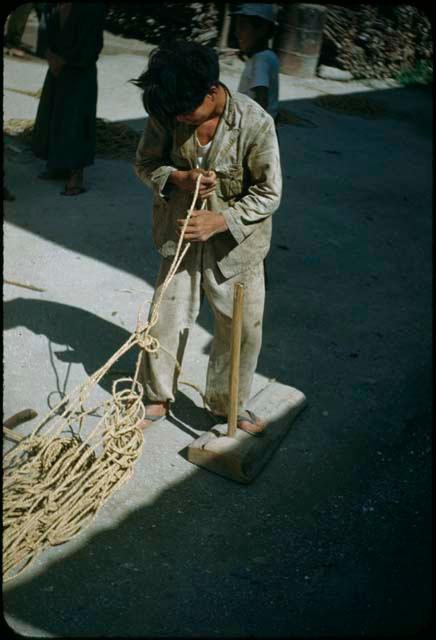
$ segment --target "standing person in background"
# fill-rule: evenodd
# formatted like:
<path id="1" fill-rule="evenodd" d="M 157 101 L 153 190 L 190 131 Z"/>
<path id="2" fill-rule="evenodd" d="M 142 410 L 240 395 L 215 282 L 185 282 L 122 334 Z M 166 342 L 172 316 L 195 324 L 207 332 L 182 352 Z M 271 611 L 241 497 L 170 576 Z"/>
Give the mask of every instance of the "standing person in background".
<path id="1" fill-rule="evenodd" d="M 273 118 L 277 123 L 279 88 L 279 61 L 277 56 L 269 47 L 269 43 L 274 31 L 274 12 L 272 4 L 246 3 L 232 14 L 237 16 L 236 31 L 241 52 L 248 58 L 240 80 L 238 91 L 247 95 L 260 104 Z"/>
<path id="2" fill-rule="evenodd" d="M 25 3 L 19 5 L 9 16 L 6 30 L 5 41 L 5 47 L 10 48 L 12 55 L 24 56 L 22 49 L 22 39 L 28 18 L 31 12 L 34 7 L 34 3 Z"/>
<path id="3" fill-rule="evenodd" d="M 39 177 L 46 179 L 67 179 L 62 195 L 75 196 L 87 191 L 83 185 L 83 171 L 85 167 L 93 164 L 96 150 L 97 59 L 103 46 L 103 31 L 106 8 L 104 3 L 84 3 L 60 2 L 52 12 L 48 24 L 47 35 L 48 47 L 46 54 L 49 66 L 44 84 L 36 118 L 33 139 L 33 149 L 36 156 L 46 160 L 48 169 Z"/>
<path id="4" fill-rule="evenodd" d="M 35 8 L 38 18 L 38 28 L 36 50 L 35 52 L 37 57 L 44 58 L 48 47 L 47 30 L 49 20 L 51 12 L 56 6 L 55 4 L 47 2 L 42 3 L 35 3 Z"/>

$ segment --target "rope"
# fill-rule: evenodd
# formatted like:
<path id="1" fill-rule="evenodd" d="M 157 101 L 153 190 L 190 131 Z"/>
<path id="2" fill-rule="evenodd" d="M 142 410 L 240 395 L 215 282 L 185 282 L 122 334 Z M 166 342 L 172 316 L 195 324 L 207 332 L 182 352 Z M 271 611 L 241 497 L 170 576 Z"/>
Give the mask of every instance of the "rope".
<path id="1" fill-rule="evenodd" d="M 30 435 L 24 437 L 3 457 L 3 577 L 5 582 L 21 574 L 42 550 L 50 546 L 64 543 L 77 534 L 93 520 L 99 510 L 110 496 L 129 480 L 133 472 L 133 467 L 143 448 L 143 431 L 136 426 L 146 416 L 143 401 L 144 389 L 137 379 L 144 352 L 153 353 L 162 349 L 174 359 L 180 373 L 180 365 L 174 355 L 167 351 L 150 332 L 158 320 L 160 307 L 165 293 L 192 243 L 184 243 L 183 236 L 197 201 L 201 175 L 197 179 L 194 195 L 178 241 L 176 251 L 167 275 L 154 302 L 147 322 L 141 324 L 139 311 L 135 331 L 110 359 L 83 383 L 61 399 L 38 424 Z M 112 397 L 91 408 L 85 408 L 85 403 L 92 391 L 118 360 L 135 345 L 140 347 L 133 378 L 129 377 L 116 379 L 112 386 Z M 99 418 L 94 428 L 87 429 L 86 419 Z M 197 389 L 203 395 L 195 384 L 183 382 Z M 201 208 L 207 203 L 204 199 Z"/>

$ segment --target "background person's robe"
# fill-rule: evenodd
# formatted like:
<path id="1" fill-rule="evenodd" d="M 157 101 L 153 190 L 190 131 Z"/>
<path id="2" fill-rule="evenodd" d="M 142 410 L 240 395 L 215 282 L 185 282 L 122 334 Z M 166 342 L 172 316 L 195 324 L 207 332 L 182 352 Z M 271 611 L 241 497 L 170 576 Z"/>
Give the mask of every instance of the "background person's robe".
<path id="1" fill-rule="evenodd" d="M 96 142 L 97 71 L 96 62 L 103 45 L 103 29 L 106 9 L 104 3 L 72 3 L 71 10 L 62 29 L 58 9 L 52 12 L 48 26 L 48 45 L 51 50 L 65 59 L 66 63 L 57 79 L 48 68 L 43 88 L 35 123 L 33 139 L 33 149 L 36 156 L 46 160 L 48 170 L 77 169 L 93 164 L 95 155 Z"/>

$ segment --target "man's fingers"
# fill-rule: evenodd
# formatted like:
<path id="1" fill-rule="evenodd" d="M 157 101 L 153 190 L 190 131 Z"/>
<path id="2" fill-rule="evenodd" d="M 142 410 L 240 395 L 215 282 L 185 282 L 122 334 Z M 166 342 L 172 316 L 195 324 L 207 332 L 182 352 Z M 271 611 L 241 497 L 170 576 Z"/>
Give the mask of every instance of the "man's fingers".
<path id="1" fill-rule="evenodd" d="M 191 217 L 186 226 L 183 236 L 184 240 L 191 241 L 195 241 L 200 240 L 201 233 L 198 228 L 198 220 L 196 219 L 199 215 L 204 213 L 203 211 L 197 210 L 192 212 Z M 178 235 L 180 235 L 184 225 L 187 219 L 177 219 L 178 229 Z"/>
<path id="2" fill-rule="evenodd" d="M 210 195 L 211 194 L 215 191 L 216 187 L 216 185 L 209 187 L 200 188 L 199 193 L 200 196 Z"/>
<path id="3" fill-rule="evenodd" d="M 210 211 L 203 209 L 196 209 L 195 211 L 194 209 L 191 215 L 190 222 L 193 220 L 191 219 L 193 219 L 205 216 L 209 216 Z"/>
<path id="4" fill-rule="evenodd" d="M 200 191 L 212 190 L 216 188 L 216 182 L 214 182 L 214 183 L 206 185 L 201 184 L 200 187 L 199 191 L 202 192 Z"/>
<path id="5" fill-rule="evenodd" d="M 181 229 L 185 223 L 186 219 L 178 219 L 177 222 L 178 225 Z M 188 227 L 190 223 L 191 224 L 192 224 L 191 219 L 188 222 Z M 193 213 L 192 215 L 194 215 Z"/>
<path id="6" fill-rule="evenodd" d="M 201 186 L 211 186 L 216 184 L 216 178 L 215 176 L 207 177 L 209 176 L 204 176 L 201 178 L 200 185 Z"/>
<path id="7" fill-rule="evenodd" d="M 197 233 L 185 231 L 184 238 L 187 241 L 195 242 L 197 241 L 201 241 L 203 240 L 202 236 Z"/>
<path id="8" fill-rule="evenodd" d="M 200 186 L 199 193 L 201 193 L 207 191 L 213 191 L 216 187 L 216 182 L 209 184 L 206 185 L 202 184 Z"/>

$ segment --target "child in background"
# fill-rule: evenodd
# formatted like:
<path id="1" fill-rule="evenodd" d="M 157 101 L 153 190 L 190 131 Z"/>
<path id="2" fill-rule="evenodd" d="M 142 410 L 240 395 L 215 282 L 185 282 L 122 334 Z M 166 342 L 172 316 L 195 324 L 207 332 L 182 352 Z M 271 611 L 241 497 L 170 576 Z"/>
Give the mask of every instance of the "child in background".
<path id="1" fill-rule="evenodd" d="M 236 17 L 236 31 L 241 52 L 248 58 L 239 83 L 238 91 L 250 97 L 260 104 L 273 118 L 277 123 L 279 84 L 279 61 L 277 55 L 269 48 L 268 43 L 273 34 L 275 26 L 273 4 L 246 3 L 233 13 Z"/>

